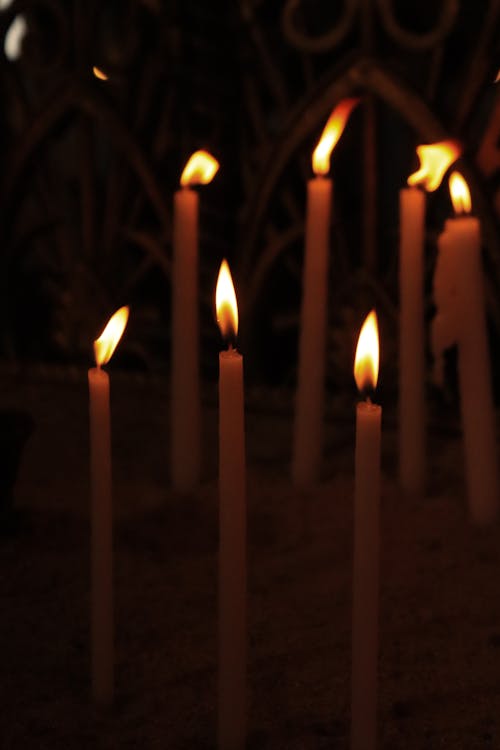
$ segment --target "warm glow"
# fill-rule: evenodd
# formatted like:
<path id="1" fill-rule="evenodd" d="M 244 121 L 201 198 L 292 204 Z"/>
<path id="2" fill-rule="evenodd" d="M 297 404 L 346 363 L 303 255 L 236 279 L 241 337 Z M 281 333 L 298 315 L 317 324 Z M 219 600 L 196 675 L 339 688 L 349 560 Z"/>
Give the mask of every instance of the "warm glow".
<path id="1" fill-rule="evenodd" d="M 6 57 L 11 61 L 15 61 L 20 58 L 22 51 L 22 45 L 28 31 L 28 26 L 25 17 L 20 14 L 15 17 L 8 29 L 4 39 L 4 52 Z"/>
<path id="2" fill-rule="evenodd" d="M 456 214 L 468 214 L 471 210 L 471 195 L 467 184 L 462 175 L 458 172 L 454 171 L 450 176 L 449 181 L 449 186 L 452 203 Z"/>
<path id="3" fill-rule="evenodd" d="M 354 371 L 354 375 L 357 387 L 360 392 L 367 390 L 374 390 L 377 384 L 379 367 L 379 347 L 378 324 L 377 316 L 375 310 L 372 310 L 364 321 L 358 340 L 355 358 Z"/>
<path id="4" fill-rule="evenodd" d="M 437 189 L 441 183 L 445 173 L 452 163 L 458 159 L 462 152 L 462 148 L 459 142 L 454 140 L 450 140 L 426 145 L 419 145 L 417 148 L 417 153 L 420 160 L 420 169 L 408 177 L 408 186 L 422 185 L 426 191 L 432 192 Z"/>
<path id="5" fill-rule="evenodd" d="M 229 267 L 225 258 L 221 264 L 216 289 L 216 311 L 217 319 L 221 333 L 224 338 L 236 337 L 238 330 L 238 310 L 236 297 L 233 283 Z"/>
<path id="6" fill-rule="evenodd" d="M 207 184 L 211 182 L 219 168 L 219 163 L 211 154 L 204 150 L 200 150 L 193 153 L 186 165 L 182 173 L 180 182 L 181 186 L 201 184 Z"/>
<path id="7" fill-rule="evenodd" d="M 125 306 L 114 313 L 108 322 L 105 328 L 99 337 L 94 343 L 94 352 L 97 366 L 105 365 L 111 359 L 116 347 L 120 340 L 125 329 L 129 315 L 129 308 Z"/>
<path id="8" fill-rule="evenodd" d="M 500 80 L 500 69 L 499 69 L 496 76 L 494 83 L 498 83 Z"/>
<path id="9" fill-rule="evenodd" d="M 333 110 L 328 120 L 318 143 L 313 153 L 312 160 L 312 166 L 313 170 L 316 175 L 325 175 L 329 172 L 331 154 L 342 134 L 350 114 L 353 109 L 359 101 L 359 98 L 349 98 L 341 101 Z"/>
<path id="10" fill-rule="evenodd" d="M 93 66 L 93 72 L 94 76 L 100 80 L 106 81 L 108 78 L 107 74 L 98 67 L 97 66 Z"/>

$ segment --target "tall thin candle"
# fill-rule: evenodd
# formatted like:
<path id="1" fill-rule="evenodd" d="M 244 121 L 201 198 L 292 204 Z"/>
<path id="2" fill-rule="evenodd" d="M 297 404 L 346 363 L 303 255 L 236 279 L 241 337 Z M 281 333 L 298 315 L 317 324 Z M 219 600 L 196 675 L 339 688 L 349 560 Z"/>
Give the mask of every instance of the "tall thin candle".
<path id="1" fill-rule="evenodd" d="M 425 195 L 421 187 L 428 191 L 435 191 L 439 186 L 443 176 L 449 166 L 460 154 L 460 147 L 454 140 L 419 146 L 417 150 L 420 161 L 420 169 L 408 178 L 408 188 L 400 190 L 400 246 L 399 269 L 400 307 L 399 345 L 400 364 L 399 421 L 399 439 L 400 481 L 402 487 L 408 494 L 421 495 L 425 489 L 426 469 L 425 452 L 426 448 L 425 431 L 425 350 L 424 327 L 424 297 Z"/>
<path id="2" fill-rule="evenodd" d="M 437 312 L 433 327 L 434 354 L 438 363 L 438 373 L 443 370 L 439 364 L 442 350 L 453 343 L 458 343 L 458 369 L 468 502 L 472 520 L 479 524 L 489 523 L 497 516 L 499 505 L 498 453 L 486 319 L 481 249 L 480 223 L 476 217 L 470 215 L 471 205 L 470 193 L 466 182 L 457 171 L 450 176 L 450 191 L 456 214 L 455 218 L 447 220 L 444 231 L 440 237 L 434 288 Z"/>
<path id="3" fill-rule="evenodd" d="M 92 693 L 95 702 L 109 704 L 113 697 L 114 646 L 113 629 L 113 608 L 112 497 L 111 448 L 109 400 L 109 377 L 101 367 L 109 361 L 122 335 L 128 320 L 129 307 L 122 307 L 112 316 L 101 335 L 94 343 L 96 367 L 88 370 L 90 417 L 91 540 L 91 659 Z"/>
<path id="4" fill-rule="evenodd" d="M 352 660 L 351 709 L 351 750 L 374 750 L 376 746 L 377 724 L 378 603 L 379 593 L 379 534 L 381 407 L 372 403 L 369 398 L 357 406 L 356 419 L 353 581 Z M 366 319 L 361 330 L 356 353 L 354 373 L 359 392 L 374 390 L 377 384 L 379 359 L 378 328 L 376 313 L 372 311 Z"/>
<path id="5" fill-rule="evenodd" d="M 329 262 L 329 238 L 331 218 L 332 190 L 332 181 L 326 176 L 329 172 L 331 154 L 343 131 L 350 113 L 359 100 L 353 98 L 343 100 L 331 113 L 312 158 L 313 169 L 315 177 L 308 182 L 303 281 L 303 291 L 299 334 L 299 357 L 293 441 L 292 478 L 297 486 L 306 486 L 318 480 L 322 454 L 327 311 L 328 268 Z"/>
<path id="6" fill-rule="evenodd" d="M 246 737 L 246 555 L 246 483 L 243 382 L 243 357 L 232 345 L 238 331 L 238 312 L 235 292 L 227 262 L 223 261 L 219 274 L 216 292 L 217 319 L 223 336 L 230 341 L 228 350 L 220 352 L 219 359 L 219 614 L 218 641 L 219 665 L 218 688 L 218 750 L 244 750 Z"/>
<path id="7" fill-rule="evenodd" d="M 173 246 L 172 273 L 172 342 L 171 365 L 171 479 L 173 487 L 179 492 L 188 493 L 194 490 L 200 480 L 201 460 L 201 414 L 199 373 L 198 286 L 198 237 L 199 205 L 198 194 L 192 187 L 199 184 L 207 184 L 212 180 L 218 169 L 218 162 L 206 151 L 196 151 L 188 161 L 181 176 L 181 189 L 174 194 Z"/>

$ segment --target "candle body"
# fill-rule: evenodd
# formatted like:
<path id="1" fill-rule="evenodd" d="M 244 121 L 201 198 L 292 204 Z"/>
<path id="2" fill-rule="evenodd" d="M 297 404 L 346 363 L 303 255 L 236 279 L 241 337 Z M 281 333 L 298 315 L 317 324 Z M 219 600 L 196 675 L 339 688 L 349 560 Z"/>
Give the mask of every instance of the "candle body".
<path id="1" fill-rule="evenodd" d="M 433 380 L 439 387 L 443 387 L 444 381 L 444 351 L 458 342 L 457 300 L 456 271 L 456 255 L 454 250 L 452 237 L 453 233 L 450 229 L 450 221 L 446 221 L 444 230 L 438 237 L 438 250 L 433 279 L 433 295 L 436 311 L 431 326 L 431 346 L 433 357 Z"/>
<path id="2" fill-rule="evenodd" d="M 90 406 L 90 450 L 91 494 L 91 655 L 92 695 L 98 703 L 111 703 L 113 696 L 113 666 L 114 662 L 113 629 L 113 592 L 112 513 L 110 417 L 109 406 L 109 377 L 101 368 L 93 368 L 88 371 Z"/>
<path id="3" fill-rule="evenodd" d="M 381 426 L 381 407 L 370 403 L 358 403 L 356 421 L 354 526 L 352 651 L 351 720 L 351 750 L 372 750 L 376 747 L 377 725 L 377 670 L 378 646 L 379 541 L 380 461 Z"/>
<path id="4" fill-rule="evenodd" d="M 292 464 L 292 479 L 296 486 L 308 486 L 319 478 L 322 453 L 323 435 L 326 341 L 329 237 L 331 215 L 332 183 L 330 179 L 316 177 L 308 182 L 306 227 L 301 314 L 300 320 L 298 376 L 295 409 Z"/>
<path id="5" fill-rule="evenodd" d="M 198 484 L 200 476 L 201 444 L 200 428 L 201 418 L 199 369 L 198 290 L 198 222 L 199 208 L 198 194 L 193 190 L 186 188 L 175 192 L 174 200 L 172 287 L 172 341 L 171 364 L 171 477 L 173 488 L 182 493 L 192 492 Z"/>
<path id="6" fill-rule="evenodd" d="M 219 397 L 219 620 L 218 746 L 219 750 L 244 750 L 246 735 L 246 484 L 243 383 L 243 357 L 235 350 L 220 352 Z"/>
<path id="7" fill-rule="evenodd" d="M 422 190 L 413 187 L 400 190 L 400 241 L 399 274 L 400 310 L 399 343 L 400 367 L 399 398 L 399 430 L 400 482 L 403 489 L 408 493 L 421 495 L 424 491 L 425 479 L 425 367 L 424 344 L 424 310 L 423 306 L 424 288 L 424 241 L 425 195 Z"/>
<path id="8" fill-rule="evenodd" d="M 497 513 L 499 501 L 498 464 L 495 417 L 492 390 L 490 360 L 488 343 L 481 257 L 480 224 L 476 217 L 456 217 L 447 224 L 454 253 L 457 292 L 455 313 L 458 335 L 458 356 L 459 382 L 468 496 L 472 519 L 479 524 L 491 522 Z"/>

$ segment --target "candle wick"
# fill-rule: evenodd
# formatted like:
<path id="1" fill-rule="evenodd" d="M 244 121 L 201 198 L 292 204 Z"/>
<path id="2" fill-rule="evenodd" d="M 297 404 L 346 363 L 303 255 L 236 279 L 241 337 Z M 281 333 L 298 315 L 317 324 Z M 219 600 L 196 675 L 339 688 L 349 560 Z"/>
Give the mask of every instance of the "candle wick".
<path id="1" fill-rule="evenodd" d="M 233 345 L 231 341 L 230 341 L 228 345 L 228 350 L 229 352 L 233 351 Z"/>
<path id="2" fill-rule="evenodd" d="M 370 397 L 369 394 L 366 398 L 366 402 L 368 405 L 372 405 L 372 402 Z"/>

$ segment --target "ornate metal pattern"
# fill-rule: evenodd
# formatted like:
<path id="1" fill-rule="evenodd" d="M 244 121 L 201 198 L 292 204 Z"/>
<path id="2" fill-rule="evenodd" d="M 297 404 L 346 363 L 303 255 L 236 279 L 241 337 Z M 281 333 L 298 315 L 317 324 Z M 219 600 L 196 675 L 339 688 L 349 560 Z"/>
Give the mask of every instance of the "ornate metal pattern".
<path id="1" fill-rule="evenodd" d="M 345 357 L 345 318 L 361 316 L 369 304 L 377 304 L 385 313 L 389 332 L 396 336 L 397 291 L 398 191 L 415 165 L 415 145 L 457 136 L 466 146 L 460 166 L 472 188 L 476 211 L 481 215 L 488 271 L 490 314 L 500 332 L 497 294 L 499 283 L 498 230 L 493 201 L 494 175 L 484 170 L 483 138 L 493 147 L 495 129 L 488 123 L 494 115 L 497 93 L 494 83 L 498 58 L 499 2 L 490 2 L 474 10 L 464 2 L 419 3 L 413 10 L 406 4 L 382 0 L 375 2 L 348 0 L 341 4 L 326 4 L 289 0 L 276 6 L 275 25 L 269 25 L 269 9 L 260 2 L 242 2 L 241 6 L 253 55 L 260 61 L 251 66 L 249 52 L 243 68 L 248 116 L 245 125 L 245 147 L 257 169 L 249 173 L 240 256 L 246 287 L 246 320 L 255 325 L 257 307 L 264 305 L 263 319 L 273 318 L 293 351 L 299 302 L 305 190 L 312 148 L 333 105 L 343 97 L 358 94 L 364 98 L 364 110 L 354 115 L 334 155 L 332 172 L 335 184 L 336 222 L 332 234 L 332 309 L 330 353 L 341 345 L 345 378 L 350 378 L 350 357 Z M 429 292 L 435 249 L 433 239 L 450 209 L 446 186 L 429 198 L 429 246 L 427 287 Z M 271 291 L 279 285 L 288 287 L 288 295 L 281 290 L 273 304 Z M 257 324 L 255 339 L 265 336 Z M 282 34 L 276 36 L 278 18 Z M 395 363 L 398 358 L 386 351 Z"/>
<path id="2" fill-rule="evenodd" d="M 413 167 L 416 143 L 458 136 L 467 146 L 462 165 L 483 222 L 491 315 L 500 332 L 498 230 L 494 206 L 500 160 L 496 143 L 500 125 L 494 78 L 499 55 L 500 0 L 477 4 L 456 0 L 410 4 L 389 0 L 346 0 L 340 4 L 319 0 L 244 0 L 215 9 L 200 0 L 189 4 L 151 0 L 99 3 L 95 0 L 16 0 L 0 13 L 0 34 L 4 41 L 14 18 L 23 13 L 29 28 L 18 60 L 2 59 L 3 108 L 0 237 L 2 256 L 2 349 L 4 356 L 53 357 L 74 360 L 88 356 L 90 340 L 112 309 L 127 301 L 133 308 L 128 344 L 129 354 L 152 369 L 168 360 L 171 202 L 184 161 L 195 148 L 208 147 L 222 162 L 220 177 L 203 195 L 201 282 L 205 344 L 216 347 L 217 331 L 213 324 L 212 299 L 217 268 L 223 255 L 230 257 L 241 300 L 244 348 L 253 350 L 253 361 L 266 364 L 266 340 L 284 364 L 274 375 L 283 379 L 293 373 L 304 222 L 304 198 L 312 147 L 333 105 L 342 97 L 360 93 L 364 100 L 333 155 L 336 219 L 332 232 L 332 288 L 331 351 L 346 346 L 343 320 L 357 315 L 357 306 L 375 300 L 395 326 L 397 249 L 397 192 Z M 429 272 L 433 264 L 432 239 L 449 207 L 444 190 L 429 201 Z M 99 81 L 91 71 L 95 64 L 109 76 Z M 262 321 L 272 321 L 266 333 Z"/>

